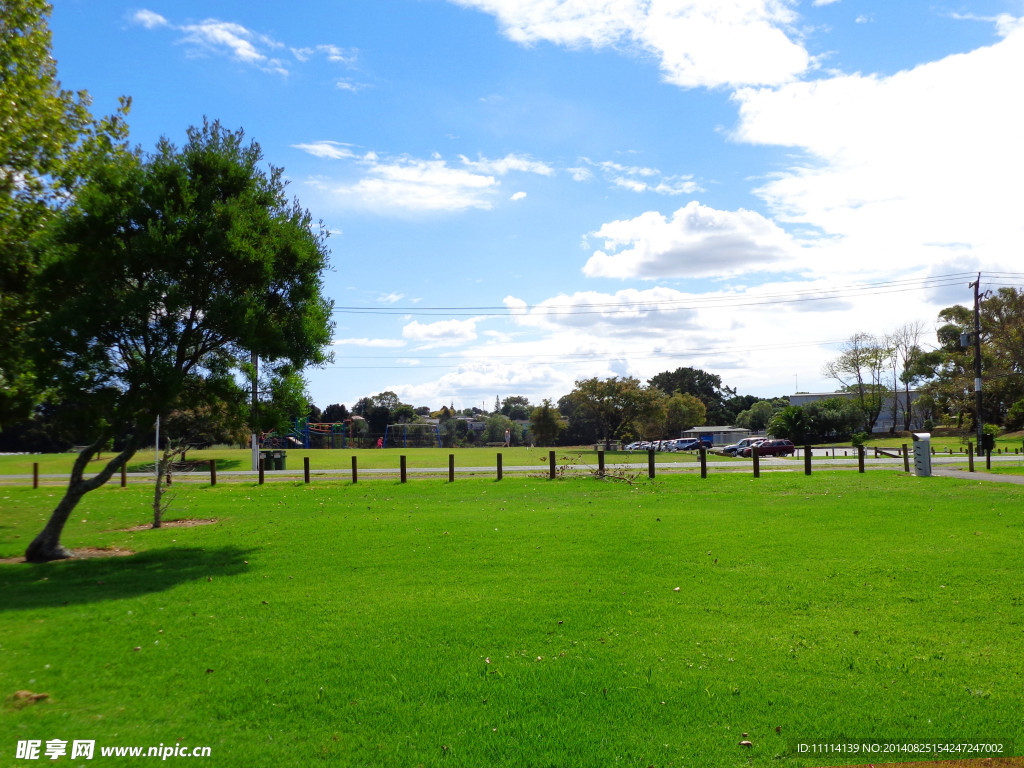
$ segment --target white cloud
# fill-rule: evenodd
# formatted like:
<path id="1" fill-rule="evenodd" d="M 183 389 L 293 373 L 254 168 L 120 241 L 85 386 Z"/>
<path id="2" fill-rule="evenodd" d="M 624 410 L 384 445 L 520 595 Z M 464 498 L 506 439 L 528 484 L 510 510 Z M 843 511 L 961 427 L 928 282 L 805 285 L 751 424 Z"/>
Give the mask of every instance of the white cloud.
<path id="1" fill-rule="evenodd" d="M 279 58 L 270 56 L 263 51 L 277 49 L 283 47 L 271 39 L 253 32 L 239 24 L 212 19 L 208 19 L 196 24 L 183 25 L 177 28 L 185 34 L 181 41 L 196 49 L 214 53 L 225 53 L 230 57 L 247 64 L 255 65 L 264 70 L 287 75 L 287 69 Z"/>
<path id="2" fill-rule="evenodd" d="M 523 156 L 508 154 L 503 158 L 491 160 L 483 158 L 473 162 L 464 156 L 460 156 L 462 163 L 475 172 L 503 176 L 513 171 L 537 174 L 544 176 L 553 176 L 555 172 L 553 168 L 545 163 Z"/>
<path id="3" fill-rule="evenodd" d="M 600 171 L 605 180 L 614 186 L 638 193 L 652 192 L 657 194 L 673 196 L 696 193 L 703 190 L 689 175 L 664 176 L 659 169 L 641 166 L 628 166 L 612 161 L 596 162 L 587 158 L 580 158 L 584 166 L 568 169 L 575 181 L 590 181 L 594 174 L 585 166 L 588 165 Z"/>
<path id="4" fill-rule="evenodd" d="M 674 213 L 670 219 L 657 212 L 647 212 L 633 219 L 604 224 L 593 236 L 604 240 L 604 250 L 595 251 L 582 270 L 589 277 L 656 279 L 666 278 L 723 277 L 752 271 L 777 270 L 792 264 L 792 256 L 798 251 L 791 238 L 776 224 L 751 210 L 722 211 L 692 202 Z"/>
<path id="5" fill-rule="evenodd" d="M 332 159 L 351 159 L 357 157 L 356 153 L 351 149 L 349 145 L 333 141 L 321 141 L 317 142 L 291 145 L 294 148 L 299 149 L 317 157 Z"/>
<path id="6" fill-rule="evenodd" d="M 816 227 L 833 239 L 826 249 L 844 257 L 821 265 L 826 267 L 891 270 L 893 266 L 936 262 L 968 249 L 988 263 L 998 263 L 1019 250 L 1024 234 L 1019 212 L 1024 208 L 1024 143 L 1020 138 L 1019 105 L 1010 95 L 1024 87 L 1024 28 L 1017 28 L 996 44 L 919 66 L 889 77 L 851 75 L 771 89 L 746 89 L 735 95 L 741 111 L 736 137 L 749 143 L 779 145 L 803 150 L 805 156 L 757 190 L 780 219 Z"/>
<path id="7" fill-rule="evenodd" d="M 353 185 L 340 187 L 335 191 L 354 202 L 382 212 L 397 209 L 415 212 L 434 211 L 458 211 L 471 208 L 488 209 L 492 207 L 490 196 L 497 184 L 494 178 L 450 167 L 443 159 L 425 160 L 410 158 L 399 158 L 386 162 L 368 161 L 366 175 Z"/>
<path id="8" fill-rule="evenodd" d="M 581 0 L 450 0 L 460 5 L 476 8 L 496 16 L 510 39 L 528 45 L 542 40 L 571 47 L 587 45 L 599 48 L 631 43 L 658 56 L 666 80 L 682 87 L 711 87 L 750 84 L 780 84 L 792 80 L 810 68 L 811 59 L 791 28 L 796 19 L 791 0 L 733 0 L 727 3 L 716 0 L 608 0 L 598 3 Z"/>
<path id="9" fill-rule="evenodd" d="M 406 346 L 406 342 L 396 339 L 347 338 L 343 339 L 337 339 L 330 342 L 335 346 L 349 346 L 379 348 L 398 348 Z"/>
<path id="10" fill-rule="evenodd" d="M 158 27 L 169 26 L 167 19 L 156 13 L 145 9 L 136 12 L 132 17 L 132 21 L 148 29 L 153 29 Z"/>
<path id="11" fill-rule="evenodd" d="M 404 338 L 421 345 L 425 348 L 460 345 L 473 341 L 477 338 L 476 325 L 479 319 L 471 318 L 464 320 L 447 320 L 424 324 L 417 321 L 412 321 L 403 327 L 402 334 Z"/>
<path id="12" fill-rule="evenodd" d="M 390 157 L 371 151 L 358 155 L 347 144 L 331 141 L 319 141 L 291 146 L 318 157 L 354 161 L 362 177 L 354 181 L 335 182 L 321 178 L 312 180 L 310 184 L 325 192 L 336 202 L 346 206 L 366 208 L 385 215 L 478 209 L 491 209 L 501 184 L 497 177 L 519 172 L 551 177 L 556 172 L 550 165 L 527 157 L 511 154 L 496 160 L 481 158 L 475 161 L 460 155 L 461 168 L 452 166 L 436 152 L 429 160 L 406 156 Z M 526 197 L 526 192 L 517 192 L 509 197 L 515 202 Z"/>
<path id="13" fill-rule="evenodd" d="M 238 23 L 210 18 L 197 23 L 175 25 L 157 13 L 144 9 L 132 14 L 131 21 L 150 30 L 159 27 L 170 27 L 183 34 L 180 42 L 188 47 L 191 53 L 207 53 L 226 56 L 239 62 L 256 67 L 264 71 L 288 76 L 293 62 L 305 62 L 317 55 L 321 55 L 331 62 L 352 66 L 358 57 L 356 49 L 344 49 L 334 45 L 326 44 L 309 47 L 288 47 L 269 36 L 258 33 Z M 281 53 L 287 50 L 291 55 L 291 59 L 282 58 Z"/>

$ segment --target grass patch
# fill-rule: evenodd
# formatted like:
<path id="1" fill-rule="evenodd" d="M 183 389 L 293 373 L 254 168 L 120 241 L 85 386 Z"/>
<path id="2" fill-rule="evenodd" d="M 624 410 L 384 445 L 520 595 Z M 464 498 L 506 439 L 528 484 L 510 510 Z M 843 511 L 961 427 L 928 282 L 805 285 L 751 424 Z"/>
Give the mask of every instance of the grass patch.
<path id="1" fill-rule="evenodd" d="M 215 525 L 130 532 L 150 515 L 147 488 L 106 488 L 88 495 L 67 527 L 66 545 L 132 549 L 134 557 L 0 566 L 0 701 L 19 689 L 50 694 L 43 702 L 0 710 L 0 749 L 12 750 L 17 739 L 95 739 L 101 745 L 210 745 L 215 765 L 519 766 L 604 765 L 806 766 L 850 763 L 849 755 L 800 756 L 799 741 L 964 739 L 1024 743 L 1024 587 L 1024 488 L 888 473 L 835 473 L 803 475 L 668 477 L 632 486 L 580 478 L 553 482 L 523 477 L 489 480 L 252 485 L 183 486 L 168 518 L 217 518 Z M 47 517 L 59 491 L 1 488 L 0 557 L 19 555 Z"/>

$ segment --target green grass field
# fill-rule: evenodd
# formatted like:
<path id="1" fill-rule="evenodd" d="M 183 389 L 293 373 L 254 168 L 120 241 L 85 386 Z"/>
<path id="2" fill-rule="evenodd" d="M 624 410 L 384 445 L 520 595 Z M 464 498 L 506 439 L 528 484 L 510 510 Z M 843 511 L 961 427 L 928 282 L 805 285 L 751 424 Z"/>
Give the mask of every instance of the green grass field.
<path id="1" fill-rule="evenodd" d="M 217 519 L 213 524 L 128 531 L 150 518 L 148 487 L 106 488 L 88 495 L 65 529 L 68 546 L 131 549 L 137 555 L 32 565 L 0 563 L 0 752 L 10 765 L 20 739 L 95 739 L 98 765 L 129 765 L 138 759 L 98 757 L 100 746 L 209 745 L 215 766 L 650 766 L 802 766 L 868 763 L 852 754 L 799 754 L 800 742 L 943 741 L 1003 742 L 1003 756 L 1024 750 L 1024 487 L 875 472 L 802 474 L 672 476 L 631 484 L 582 478 L 552 481 L 533 478 L 343 482 L 179 486 L 168 519 Z M 46 519 L 61 489 L 0 487 L 0 557 L 18 557 Z M 8 697 L 21 689 L 50 696 L 25 707 Z"/>

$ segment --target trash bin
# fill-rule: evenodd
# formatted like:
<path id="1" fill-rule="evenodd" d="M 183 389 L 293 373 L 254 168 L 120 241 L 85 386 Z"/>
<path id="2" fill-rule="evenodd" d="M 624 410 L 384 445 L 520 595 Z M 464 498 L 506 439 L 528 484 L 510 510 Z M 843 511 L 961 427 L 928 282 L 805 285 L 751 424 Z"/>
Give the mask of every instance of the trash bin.
<path id="1" fill-rule="evenodd" d="M 260 451 L 260 458 L 263 464 L 264 471 L 270 471 L 274 470 L 274 459 L 272 450 L 262 449 Z"/>
<path id="2" fill-rule="evenodd" d="M 914 468 L 916 477 L 928 477 L 932 475 L 931 464 L 930 433 L 913 433 Z"/>
<path id="3" fill-rule="evenodd" d="M 280 451 L 276 452 L 275 463 L 275 468 L 278 470 L 286 470 L 286 453 L 285 449 Z"/>

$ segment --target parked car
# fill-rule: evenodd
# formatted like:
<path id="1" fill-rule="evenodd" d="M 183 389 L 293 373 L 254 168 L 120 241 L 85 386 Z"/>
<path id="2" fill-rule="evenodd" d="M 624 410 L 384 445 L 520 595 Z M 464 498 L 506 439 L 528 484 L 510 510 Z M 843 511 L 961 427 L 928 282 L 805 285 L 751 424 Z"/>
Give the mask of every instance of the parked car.
<path id="1" fill-rule="evenodd" d="M 674 441 L 674 450 L 681 451 L 697 450 L 700 446 L 700 441 L 692 438 L 681 438 Z"/>
<path id="2" fill-rule="evenodd" d="M 750 457 L 752 454 L 752 449 L 768 441 L 766 438 L 759 438 L 750 442 L 737 452 L 736 456 Z"/>
<path id="3" fill-rule="evenodd" d="M 776 440 L 763 440 L 744 449 L 742 455 L 748 457 L 752 455 L 753 448 L 757 447 L 759 457 L 774 456 L 785 456 L 792 455 L 795 451 L 795 446 L 791 441 L 783 439 Z"/>
<path id="4" fill-rule="evenodd" d="M 750 437 L 742 439 L 736 443 L 724 447 L 722 452 L 727 455 L 737 456 L 742 455 L 741 451 L 754 443 L 767 439 L 763 437 Z"/>
<path id="5" fill-rule="evenodd" d="M 790 441 L 786 439 L 779 439 L 775 440 L 768 440 L 758 445 L 758 451 L 760 456 L 786 456 L 795 454 L 795 445 Z"/>

